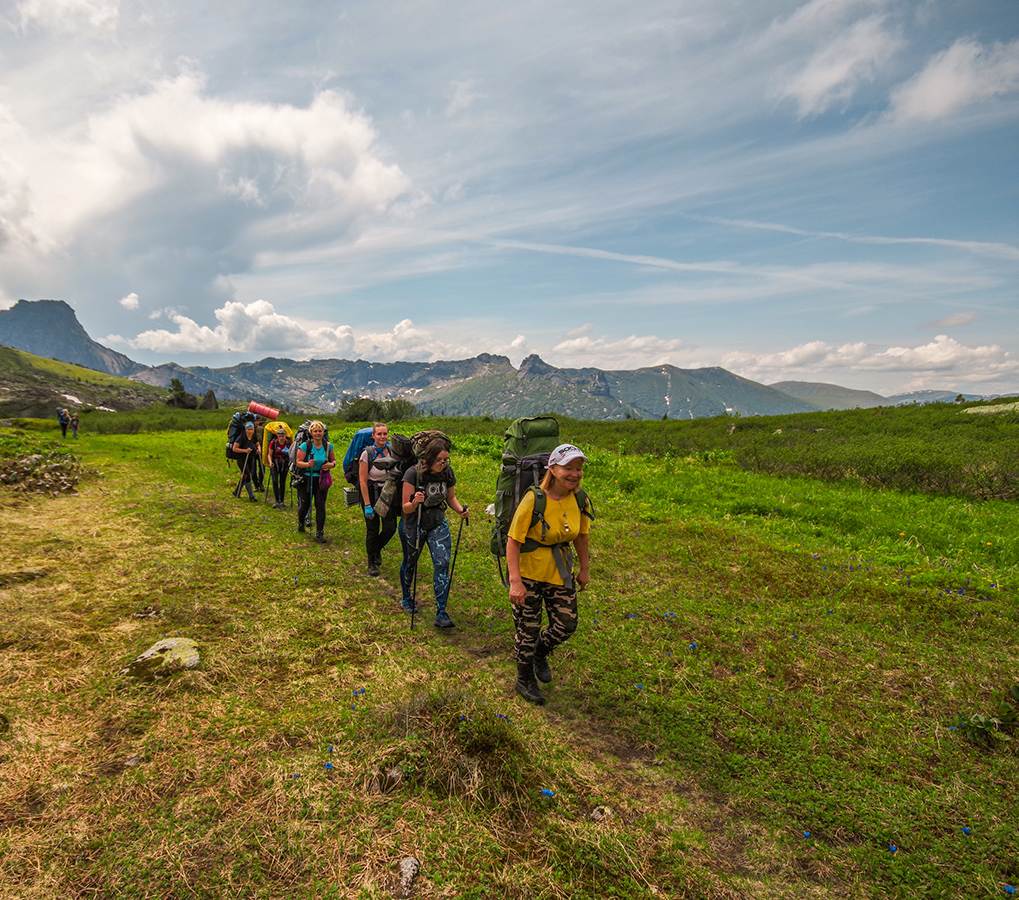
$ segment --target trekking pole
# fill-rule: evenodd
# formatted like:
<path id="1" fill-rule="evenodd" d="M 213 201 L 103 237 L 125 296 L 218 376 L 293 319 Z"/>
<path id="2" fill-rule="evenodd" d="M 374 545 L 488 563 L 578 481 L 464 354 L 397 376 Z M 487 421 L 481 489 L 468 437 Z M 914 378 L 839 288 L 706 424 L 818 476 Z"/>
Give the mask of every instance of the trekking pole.
<path id="1" fill-rule="evenodd" d="M 469 515 L 467 518 L 461 516 L 456 543 L 450 568 L 447 590 L 447 596 L 451 588 L 455 571 L 461 537 L 465 521 L 469 526 Z M 463 507 L 467 511 L 467 507 Z"/>
<path id="2" fill-rule="evenodd" d="M 415 539 L 415 546 L 414 569 L 412 581 L 411 622 L 410 626 L 413 631 L 417 608 L 416 599 L 416 593 L 418 569 L 420 558 L 420 539 L 421 531 L 420 527 L 421 515 L 421 508 L 419 504 L 417 511 L 417 523 Z"/>
<path id="3" fill-rule="evenodd" d="M 250 453 L 246 455 L 245 463 L 241 473 L 240 479 L 235 489 L 234 494 L 235 498 L 239 498 L 247 471 L 248 464 L 250 461 Z"/>
<path id="4" fill-rule="evenodd" d="M 274 463 L 270 463 L 270 467 L 265 468 L 265 473 L 271 483 L 272 483 L 273 489 L 274 503 L 275 501 L 275 494 L 276 492 L 275 488 L 277 481 L 273 480 L 272 475 L 275 471 L 275 467 Z M 268 502 L 269 491 L 267 485 L 263 502 Z"/>

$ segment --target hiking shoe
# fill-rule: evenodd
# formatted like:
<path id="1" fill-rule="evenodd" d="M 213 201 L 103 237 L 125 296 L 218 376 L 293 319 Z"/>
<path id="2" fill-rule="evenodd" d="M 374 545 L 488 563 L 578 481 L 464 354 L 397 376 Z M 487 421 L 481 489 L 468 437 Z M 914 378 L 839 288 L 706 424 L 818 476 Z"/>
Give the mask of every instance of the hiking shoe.
<path id="1" fill-rule="evenodd" d="M 518 677 L 515 684 L 515 689 L 519 695 L 529 702 L 538 705 L 544 705 L 546 701 L 545 697 L 541 692 L 535 678 L 531 665 L 523 664 L 518 664 Z"/>
<path id="2" fill-rule="evenodd" d="M 544 649 L 543 645 L 539 643 L 533 658 L 533 671 L 536 678 L 541 682 L 547 684 L 552 681 L 552 671 L 548 662 L 548 651 Z"/>
<path id="3" fill-rule="evenodd" d="M 315 541 L 323 544 L 327 543 L 327 540 L 324 531 L 318 531 L 315 537 Z"/>
<path id="4" fill-rule="evenodd" d="M 298 534 L 299 533 L 305 533 L 306 529 L 304 524 L 303 523 L 299 523 L 297 527 Z"/>
<path id="5" fill-rule="evenodd" d="M 372 577 L 376 577 L 380 576 L 381 572 L 377 565 L 373 563 L 368 567 L 368 575 Z"/>
<path id="6" fill-rule="evenodd" d="M 401 606 L 404 611 L 410 613 L 418 613 L 419 611 L 415 601 L 403 600 Z"/>
<path id="7" fill-rule="evenodd" d="M 454 623 L 445 611 L 440 611 L 435 618 L 435 627 L 440 628 L 449 628 L 454 627 Z"/>

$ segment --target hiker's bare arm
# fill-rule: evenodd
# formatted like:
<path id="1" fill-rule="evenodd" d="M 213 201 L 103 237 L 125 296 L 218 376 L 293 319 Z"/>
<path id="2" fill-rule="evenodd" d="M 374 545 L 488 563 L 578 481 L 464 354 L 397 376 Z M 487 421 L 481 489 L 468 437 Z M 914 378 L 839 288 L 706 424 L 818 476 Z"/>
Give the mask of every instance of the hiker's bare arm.
<path id="1" fill-rule="evenodd" d="M 520 575 L 519 563 L 520 557 L 520 543 L 508 537 L 506 548 L 507 569 L 510 585 L 509 597 L 512 604 L 518 606 L 522 606 L 526 600 L 527 591 Z"/>
<path id="2" fill-rule="evenodd" d="M 588 584 L 590 579 L 589 572 L 589 534 L 585 533 L 578 536 L 574 542 L 579 563 L 579 570 L 576 579 L 579 590 L 584 590 Z"/>

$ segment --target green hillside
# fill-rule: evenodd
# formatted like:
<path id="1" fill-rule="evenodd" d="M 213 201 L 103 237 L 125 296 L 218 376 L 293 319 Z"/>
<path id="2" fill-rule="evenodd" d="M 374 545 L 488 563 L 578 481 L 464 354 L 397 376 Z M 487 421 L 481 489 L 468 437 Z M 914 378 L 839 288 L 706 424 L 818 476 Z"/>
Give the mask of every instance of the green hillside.
<path id="1" fill-rule="evenodd" d="M 60 361 L 36 356 L 27 352 L 0 345 L 0 417 L 53 417 L 57 406 L 79 411 L 90 408 L 105 408 L 118 411 L 138 409 L 166 399 L 166 390 Z"/>
<path id="2" fill-rule="evenodd" d="M 884 405 L 894 405 L 892 401 L 873 392 L 851 389 L 832 384 L 792 381 L 783 381 L 768 386 L 810 404 L 819 410 L 843 410 L 857 408 L 866 408 Z"/>
<path id="3" fill-rule="evenodd" d="M 592 395 L 571 384 L 565 384 L 549 379 L 520 380 L 515 371 L 490 373 L 450 386 L 429 387 L 406 396 L 422 411 L 441 411 L 446 415 L 476 416 L 489 415 L 501 418 L 512 418 L 535 415 L 555 410 L 558 414 L 578 419 L 602 420 L 623 419 L 628 415 L 640 418 L 640 411 L 634 407 L 610 396 Z"/>
<path id="4" fill-rule="evenodd" d="M 0 900 L 46 897 L 346 900 L 393 897 L 401 860 L 421 862 L 412 897 L 487 900 L 628 898 L 937 900 L 1002 896 L 1019 881 L 1013 786 L 1019 778 L 1016 725 L 1019 546 L 1013 503 L 900 491 L 863 482 L 744 471 L 735 464 L 742 438 L 826 449 L 827 429 L 841 429 L 844 465 L 861 467 L 884 429 L 894 442 L 923 443 L 938 426 L 991 458 L 1010 441 L 1015 412 L 982 417 L 947 408 L 743 420 L 563 422 L 563 435 L 586 449 L 585 486 L 595 502 L 590 587 L 581 597 L 579 630 L 553 657 L 547 707 L 531 707 L 514 694 L 511 609 L 490 557 L 484 507 L 492 499 L 504 423 L 465 419 L 413 421 L 453 433 L 458 496 L 477 512 L 462 533 L 449 608 L 457 627 L 440 632 L 422 615 L 413 627 L 399 608 L 398 545 L 386 548 L 380 579 L 365 576 L 363 519 L 331 491 L 324 546 L 296 532 L 295 512 L 233 499 L 237 471 L 223 461 L 221 431 L 84 435 L 74 448 L 86 468 L 103 472 L 56 499 L 0 487 L 0 734 Z M 177 635 L 198 642 L 199 667 L 150 684 L 117 674 L 152 644 Z M 432 595 L 426 553 L 417 595 L 426 610 Z M 22 434 L 0 428 L 0 451 L 19 448 Z M 937 444 L 944 465 L 972 466 Z M 336 424 L 334 439 L 343 443 L 358 423 Z M 155 410 L 130 415 L 139 427 Z"/>

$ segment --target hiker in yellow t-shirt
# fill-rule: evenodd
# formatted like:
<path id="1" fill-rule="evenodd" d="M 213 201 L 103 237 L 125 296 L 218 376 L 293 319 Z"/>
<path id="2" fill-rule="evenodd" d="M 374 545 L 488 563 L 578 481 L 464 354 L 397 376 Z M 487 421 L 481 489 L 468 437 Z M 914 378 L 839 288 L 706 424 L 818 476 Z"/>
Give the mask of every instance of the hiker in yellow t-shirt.
<path id="1" fill-rule="evenodd" d="M 535 679 L 547 684 L 552 678 L 548 655 L 573 634 L 578 624 L 577 591 L 585 588 L 589 581 L 589 530 L 593 514 L 588 498 L 580 488 L 586 456 L 575 446 L 563 443 L 550 453 L 547 471 L 538 489 L 528 489 L 517 508 L 508 533 L 506 556 L 515 629 L 515 654 L 518 675 L 515 688 L 522 697 L 532 703 L 544 704 L 545 699 Z M 573 575 L 573 547 L 579 562 L 579 570 Z M 548 615 L 548 627 L 542 630 L 542 606 Z"/>

